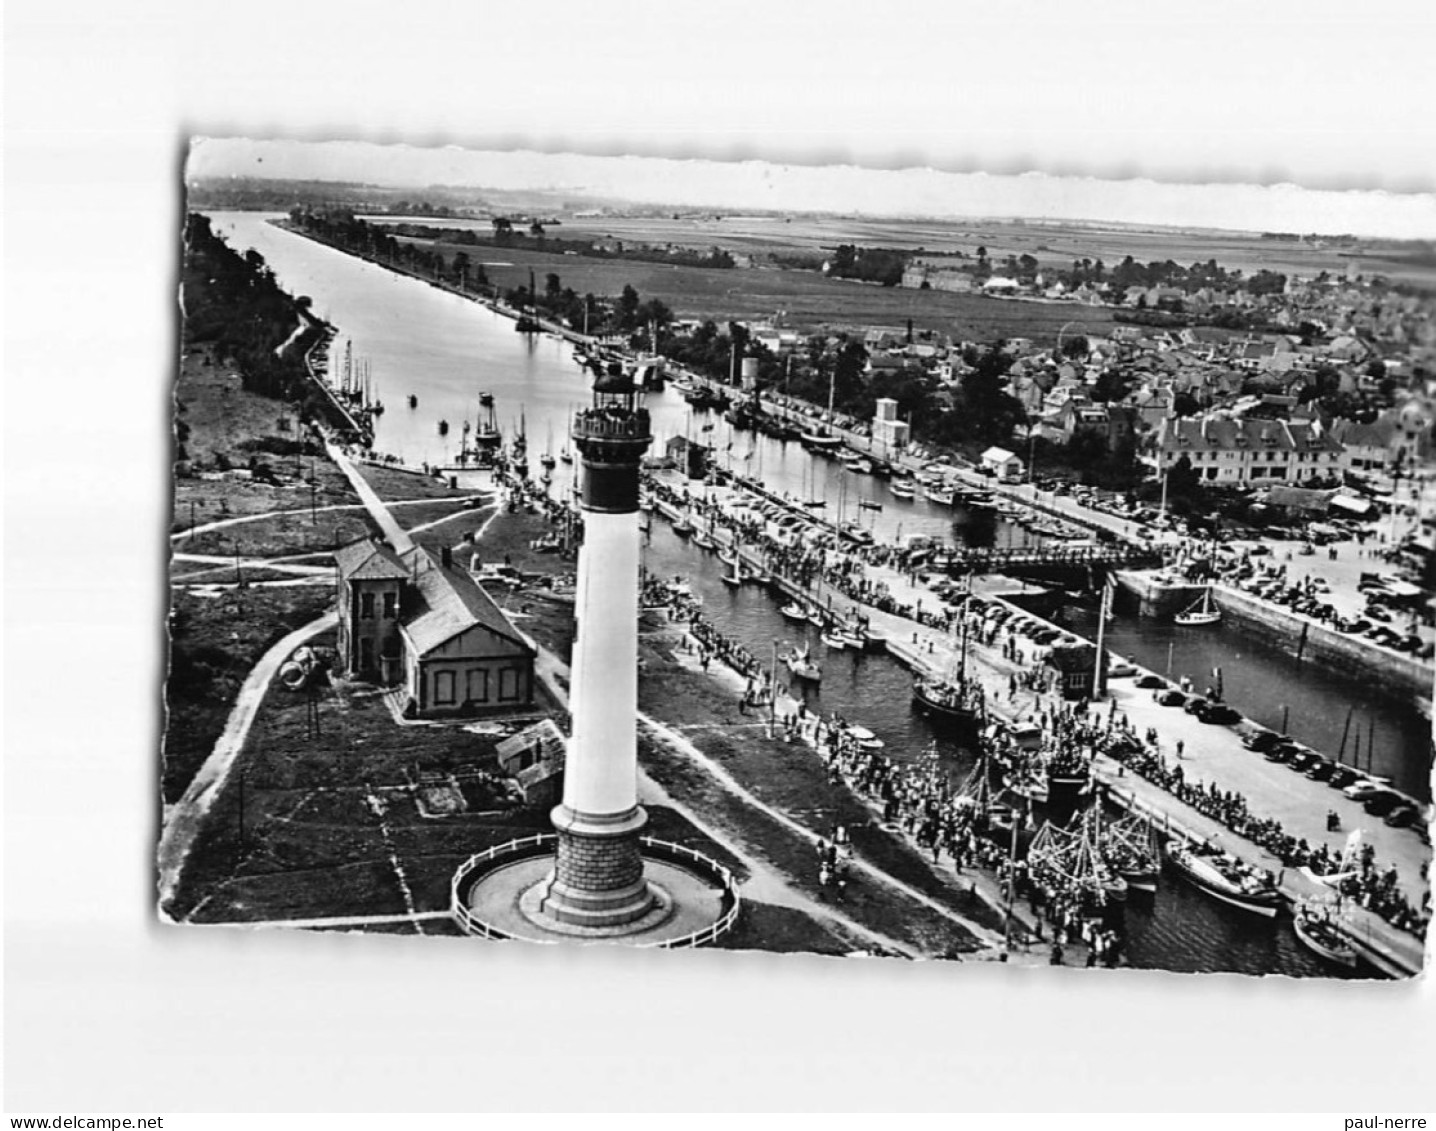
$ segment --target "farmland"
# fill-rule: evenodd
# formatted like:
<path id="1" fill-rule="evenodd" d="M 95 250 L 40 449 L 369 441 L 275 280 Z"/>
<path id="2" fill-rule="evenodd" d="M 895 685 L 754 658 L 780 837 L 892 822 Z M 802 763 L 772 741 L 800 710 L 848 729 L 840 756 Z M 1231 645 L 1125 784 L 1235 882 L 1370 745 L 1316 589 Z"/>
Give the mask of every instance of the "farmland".
<path id="1" fill-rule="evenodd" d="M 579 293 L 613 297 L 631 284 L 643 298 L 660 298 L 680 318 L 767 320 L 781 312 L 785 324 L 808 333 L 877 326 L 904 327 L 909 317 L 917 330 L 930 330 L 972 340 L 1022 336 L 1043 344 L 1052 344 L 1063 325 L 1076 319 L 1093 332 L 1111 323 L 1110 311 L 1093 307 L 989 298 L 984 296 L 894 288 L 828 278 L 816 272 L 757 267 L 724 269 L 680 267 L 654 263 L 566 256 L 515 248 L 478 248 L 441 244 L 438 248 L 447 260 L 462 249 L 483 266 L 488 278 L 504 289 L 528 284 L 531 269 L 541 286 L 547 272 L 559 273 L 562 285 Z"/>

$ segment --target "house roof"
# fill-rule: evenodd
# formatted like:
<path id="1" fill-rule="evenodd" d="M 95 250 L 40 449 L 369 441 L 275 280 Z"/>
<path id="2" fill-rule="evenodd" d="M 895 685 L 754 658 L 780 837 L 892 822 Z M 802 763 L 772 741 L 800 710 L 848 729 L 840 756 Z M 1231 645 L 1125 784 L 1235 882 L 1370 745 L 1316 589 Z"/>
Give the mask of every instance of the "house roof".
<path id="1" fill-rule="evenodd" d="M 404 628 L 421 656 L 471 628 L 481 626 L 529 651 L 530 647 L 484 590 L 465 572 L 451 566 L 447 568 L 424 547 L 417 547 L 405 556 L 413 569 L 413 582 L 406 589 L 402 606 Z"/>
<path id="2" fill-rule="evenodd" d="M 366 538 L 341 548 L 333 554 L 342 580 L 366 580 L 392 578 L 403 579 L 408 578 L 409 570 L 393 548 L 372 538 Z"/>
<path id="3" fill-rule="evenodd" d="M 1279 449 L 1294 451 L 1341 451 L 1343 445 L 1320 428 L 1319 422 L 1274 420 L 1249 417 L 1240 420 L 1227 417 L 1209 416 L 1197 419 L 1169 419 L 1161 439 L 1161 448 L 1168 452 Z"/>
<path id="4" fill-rule="evenodd" d="M 1004 462 L 1016 458 L 1013 453 L 1002 448 L 994 446 L 983 452 L 981 458 L 984 462 L 993 461 Z"/>
<path id="5" fill-rule="evenodd" d="M 519 772 L 516 777 L 542 766 L 549 773 L 554 768 L 562 768 L 566 759 L 566 743 L 562 733 L 552 719 L 545 718 L 499 743 L 495 751 L 500 767 L 506 772 L 515 773 L 514 766 L 524 760 L 526 755 L 536 755 L 527 769 Z"/>

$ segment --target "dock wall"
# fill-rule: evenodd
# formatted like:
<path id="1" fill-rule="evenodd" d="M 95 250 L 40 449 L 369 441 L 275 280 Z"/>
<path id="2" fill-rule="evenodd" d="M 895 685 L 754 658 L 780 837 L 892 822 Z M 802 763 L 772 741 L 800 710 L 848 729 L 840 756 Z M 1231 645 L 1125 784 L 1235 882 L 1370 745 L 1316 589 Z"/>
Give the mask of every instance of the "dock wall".
<path id="1" fill-rule="evenodd" d="M 1389 693 L 1405 697 L 1432 697 L 1436 668 L 1411 656 L 1380 647 L 1284 609 L 1276 608 L 1242 591 L 1216 584 L 1213 588 L 1213 600 L 1226 617 L 1246 631 L 1292 652 L 1297 658 L 1338 674 L 1359 671 L 1364 680 L 1380 683 Z"/>

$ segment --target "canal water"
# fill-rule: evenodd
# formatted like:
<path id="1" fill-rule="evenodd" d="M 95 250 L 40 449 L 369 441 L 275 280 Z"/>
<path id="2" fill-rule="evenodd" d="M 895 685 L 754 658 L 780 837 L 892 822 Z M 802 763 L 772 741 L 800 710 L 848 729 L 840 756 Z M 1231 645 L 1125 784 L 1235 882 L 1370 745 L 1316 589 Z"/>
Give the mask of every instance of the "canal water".
<path id="1" fill-rule="evenodd" d="M 1165 676 L 1169 670 L 1174 680 L 1187 675 L 1198 692 L 1215 685 L 1214 670 L 1220 669 L 1225 700 L 1253 722 L 1280 731 L 1285 720 L 1287 734 L 1317 750 L 1367 772 L 1390 777 L 1395 787 L 1423 801 L 1430 800 L 1431 723 L 1413 706 L 1383 693 L 1377 681 L 1339 675 L 1295 659 L 1295 654 L 1224 623 L 1204 627 L 1178 626 L 1169 618 L 1143 617 L 1134 612 L 1119 612 L 1108 621 L 1105 640 L 1112 651 Z M 1057 614 L 1060 624 L 1094 641 L 1097 630 L 1095 605 L 1068 604 Z"/>
<path id="2" fill-rule="evenodd" d="M 335 325 L 340 334 L 331 353 L 331 367 L 342 366 L 346 341 L 354 357 L 367 360 L 373 389 L 386 408 L 376 430 L 375 447 L 412 465 L 449 463 L 457 453 L 463 419 L 476 419 L 480 391 L 493 392 L 500 426 L 509 434 L 523 422 L 533 462 L 546 450 L 562 450 L 568 418 L 588 397 L 588 380 L 566 342 L 515 333 L 512 323 L 481 306 L 276 228 L 266 221 L 279 214 L 211 212 L 215 228 L 236 250 L 257 249 L 288 292 L 311 296 L 314 313 Z M 733 433 L 713 414 L 693 413 L 673 389 L 648 397 L 658 445 L 679 434 L 712 444 L 719 457 L 741 472 L 761 476 L 771 489 L 800 498 L 826 498 L 828 516 L 859 520 L 881 538 L 921 534 L 963 542 L 970 517 L 959 509 L 893 499 L 883 481 L 845 471 L 839 463 L 751 433 Z M 1200 895 L 1170 876 L 1155 896 L 1134 895 L 1126 910 L 1128 960 L 1135 966 L 1175 970 L 1324 975 L 1332 972 L 1299 947 L 1288 926 L 1264 921 Z M 972 755 L 943 741 L 911 707 L 911 675 L 891 658 L 842 654 L 825 657 L 822 685 L 807 692 L 813 710 L 838 713 L 877 732 L 893 758 L 914 759 L 934 740 L 955 779 L 971 769 Z M 656 574 L 686 576 L 702 597 L 708 618 L 766 661 L 774 641 L 797 643 L 812 631 L 782 619 L 778 601 L 757 587 L 730 588 L 722 584 L 719 560 L 672 535 L 666 523 L 655 515 L 644 564 Z M 998 545 L 1027 545 L 1027 531 L 999 519 L 993 535 Z M 1267 695 L 1279 702 L 1293 698 L 1297 681 L 1277 668 Z M 567 490 L 571 468 L 559 462 L 552 490 Z M 1115 638 L 1113 648 L 1138 653 L 1140 636 L 1133 625 L 1133 643 Z M 882 511 L 856 509 L 858 498 L 882 503 Z M 1333 689 L 1341 715 L 1352 699 Z M 1235 690 L 1234 669 L 1226 667 L 1229 699 Z M 448 437 L 438 435 L 438 420 L 449 421 Z M 1198 655 L 1182 653 L 1182 663 L 1198 664 Z M 1162 657 L 1165 666 L 1166 641 L 1155 644 Z"/>

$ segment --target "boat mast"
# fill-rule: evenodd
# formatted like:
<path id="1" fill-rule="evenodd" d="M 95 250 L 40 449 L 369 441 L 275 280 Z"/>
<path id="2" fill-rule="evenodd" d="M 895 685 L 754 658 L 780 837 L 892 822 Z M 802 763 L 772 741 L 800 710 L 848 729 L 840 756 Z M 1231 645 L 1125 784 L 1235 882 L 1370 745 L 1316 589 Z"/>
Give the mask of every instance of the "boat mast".
<path id="1" fill-rule="evenodd" d="M 1096 647 L 1097 651 L 1094 674 L 1093 699 L 1100 699 L 1104 693 L 1103 681 L 1105 624 L 1110 611 L 1110 605 L 1114 584 L 1110 573 L 1104 581 L 1103 591 L 1099 603 L 1099 617 Z"/>

